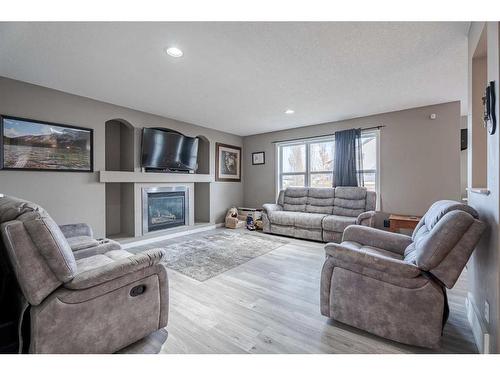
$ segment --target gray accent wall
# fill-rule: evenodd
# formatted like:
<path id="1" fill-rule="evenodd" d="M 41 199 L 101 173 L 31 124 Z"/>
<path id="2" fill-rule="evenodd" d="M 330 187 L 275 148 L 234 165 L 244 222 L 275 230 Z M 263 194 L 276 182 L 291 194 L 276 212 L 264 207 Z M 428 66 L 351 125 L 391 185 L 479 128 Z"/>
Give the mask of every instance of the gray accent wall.
<path id="1" fill-rule="evenodd" d="M 138 129 L 144 127 L 163 127 L 175 129 L 190 136 L 205 136 L 210 142 L 210 173 L 215 174 L 215 143 L 219 142 L 242 147 L 242 137 L 175 120 L 146 113 L 22 82 L 0 77 L 0 114 L 8 115 L 64 124 L 80 126 L 94 129 L 94 173 L 11 171 L 0 171 L 0 193 L 16 196 L 36 202 L 46 208 L 58 223 L 86 222 L 92 225 L 97 236 L 105 236 L 105 183 L 98 183 L 98 170 L 105 170 L 105 122 L 116 119 L 123 120 Z M 210 186 L 210 198 L 211 202 L 210 221 L 214 223 L 223 222 L 226 211 L 230 206 L 243 204 L 243 182 L 212 182 Z M 138 167 L 139 151 L 136 146 L 135 167 Z"/>
<path id="2" fill-rule="evenodd" d="M 387 213 L 422 215 L 434 201 L 441 199 L 460 199 L 460 103 L 456 101 L 442 104 L 416 108 L 342 121 L 303 127 L 289 130 L 244 137 L 244 171 L 245 177 L 244 188 L 245 206 L 258 207 L 267 202 L 274 202 L 276 195 L 276 178 L 275 141 L 332 134 L 336 131 L 351 128 L 363 128 L 384 125 L 380 132 L 380 210 Z M 266 165 L 252 165 L 251 158 L 252 152 L 265 151 Z M 438 117 L 434 120 L 429 119 L 433 112 Z M 377 224 L 381 223 L 380 215 Z"/>

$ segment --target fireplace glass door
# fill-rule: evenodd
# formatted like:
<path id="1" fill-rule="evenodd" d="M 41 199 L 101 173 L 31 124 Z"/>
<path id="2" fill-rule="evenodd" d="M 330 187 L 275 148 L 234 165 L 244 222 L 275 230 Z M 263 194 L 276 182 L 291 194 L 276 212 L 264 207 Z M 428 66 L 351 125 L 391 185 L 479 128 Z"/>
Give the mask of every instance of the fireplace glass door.
<path id="1" fill-rule="evenodd" d="M 186 193 L 183 191 L 171 191 L 167 192 L 147 192 L 147 230 L 148 232 L 170 228 L 185 225 L 186 223 Z"/>

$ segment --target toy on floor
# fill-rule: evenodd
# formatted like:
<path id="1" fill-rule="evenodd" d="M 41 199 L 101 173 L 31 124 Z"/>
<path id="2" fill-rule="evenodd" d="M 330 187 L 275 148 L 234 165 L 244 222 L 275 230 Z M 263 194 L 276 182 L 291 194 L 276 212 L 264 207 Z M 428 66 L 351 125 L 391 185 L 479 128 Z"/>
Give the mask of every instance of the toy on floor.
<path id="1" fill-rule="evenodd" d="M 246 220 L 245 216 L 241 215 L 239 215 L 237 207 L 233 207 L 228 210 L 228 211 L 225 218 L 225 227 L 228 228 L 233 229 L 245 227 L 246 223 L 245 219 Z"/>
<path id="2" fill-rule="evenodd" d="M 249 214 L 246 219 L 246 225 L 247 229 L 252 231 L 256 230 L 256 225 L 255 227 L 253 216 L 250 214 Z"/>

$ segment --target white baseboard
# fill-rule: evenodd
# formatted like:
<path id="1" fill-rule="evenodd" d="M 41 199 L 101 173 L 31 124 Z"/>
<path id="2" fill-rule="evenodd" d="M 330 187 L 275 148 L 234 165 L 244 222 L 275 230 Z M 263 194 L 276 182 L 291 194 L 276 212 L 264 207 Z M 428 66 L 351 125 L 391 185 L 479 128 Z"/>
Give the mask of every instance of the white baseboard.
<path id="1" fill-rule="evenodd" d="M 197 233 L 215 229 L 220 225 L 218 224 L 211 225 L 204 225 L 197 228 L 193 228 L 163 235 L 149 238 L 144 238 L 122 244 L 122 249 L 132 248 L 138 246 L 146 245 L 152 243 L 178 237 Z"/>
<path id="2" fill-rule="evenodd" d="M 486 328 L 482 318 L 471 294 L 472 293 L 468 293 L 466 300 L 466 308 L 467 316 L 479 353 L 484 354 L 490 354 L 490 336 Z"/>
<path id="3" fill-rule="evenodd" d="M 215 226 L 218 228 L 226 226 L 225 225 L 224 221 L 223 223 L 217 223 Z"/>

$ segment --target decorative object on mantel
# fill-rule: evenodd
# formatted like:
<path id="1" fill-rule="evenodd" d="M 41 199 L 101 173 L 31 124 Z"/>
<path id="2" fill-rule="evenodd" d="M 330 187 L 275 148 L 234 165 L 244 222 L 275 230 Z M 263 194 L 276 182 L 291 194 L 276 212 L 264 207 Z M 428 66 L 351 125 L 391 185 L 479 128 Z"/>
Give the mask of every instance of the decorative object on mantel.
<path id="1" fill-rule="evenodd" d="M 252 165 L 264 165 L 265 163 L 265 152 L 261 151 L 263 152 L 256 152 L 252 153 Z"/>
<path id="2" fill-rule="evenodd" d="M 0 127 L 1 140 L 0 145 L 0 169 L 43 171 L 88 172 L 93 172 L 93 129 L 79 127 L 21 118 L 8 116 L 1 116 Z"/>
<path id="3" fill-rule="evenodd" d="M 244 231 L 215 230 L 205 234 L 200 234 L 188 237 L 179 237 L 179 239 L 169 239 L 138 247 L 126 249 L 133 253 L 138 253 L 153 247 L 166 249 L 166 255 L 164 259 L 166 267 L 170 268 L 198 281 L 204 281 L 227 271 L 257 257 L 265 254 L 288 243 L 285 239 Z"/>
<path id="4" fill-rule="evenodd" d="M 224 144 L 220 143 L 216 143 L 216 181 L 233 182 L 241 182 L 241 147 Z"/>
<path id="5" fill-rule="evenodd" d="M 489 84 L 485 90 L 485 94 L 482 98 L 484 108 L 484 112 L 483 117 L 484 125 L 487 129 L 490 135 L 494 134 L 496 130 L 496 118 L 495 107 L 496 103 L 495 90 L 495 82 L 491 80 Z"/>

